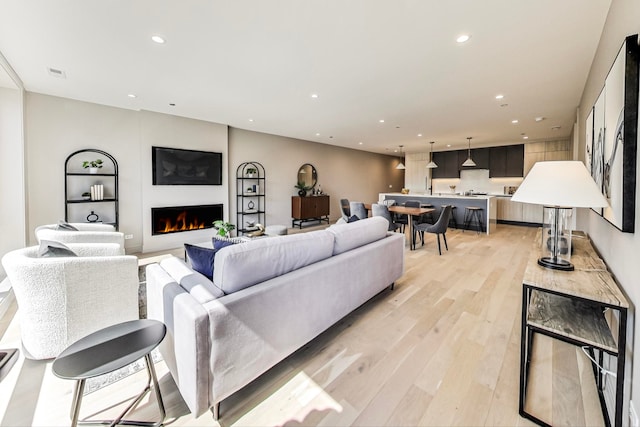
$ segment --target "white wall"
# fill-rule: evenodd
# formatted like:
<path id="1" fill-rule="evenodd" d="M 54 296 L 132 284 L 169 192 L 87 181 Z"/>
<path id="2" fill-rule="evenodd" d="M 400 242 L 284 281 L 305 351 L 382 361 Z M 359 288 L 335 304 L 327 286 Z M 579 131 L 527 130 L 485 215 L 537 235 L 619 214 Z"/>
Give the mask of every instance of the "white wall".
<path id="1" fill-rule="evenodd" d="M 140 187 L 142 224 L 143 252 L 150 252 L 173 247 L 180 247 L 186 242 L 201 242 L 210 239 L 212 230 L 197 230 L 158 236 L 151 236 L 151 207 L 182 206 L 204 204 L 224 204 L 224 218 L 229 218 L 229 197 L 227 175 L 227 126 L 208 122 L 149 112 L 140 112 L 140 164 L 141 176 Z M 180 185 L 158 186 L 152 185 L 152 146 L 158 146 L 220 152 L 223 154 L 223 181 L 221 186 L 194 186 Z"/>
<path id="2" fill-rule="evenodd" d="M 592 211 L 583 209 L 578 213 L 578 227 L 588 232 L 601 255 L 631 301 L 635 305 L 640 302 L 640 284 L 637 279 L 640 275 L 640 266 L 638 259 L 640 248 L 640 188 L 636 188 L 636 210 L 635 233 L 622 233 Z M 584 161 L 585 144 L 584 125 L 587 116 L 603 86 L 607 74 L 626 36 L 640 32 L 640 2 L 636 0 L 613 0 L 583 94 L 579 108 L 577 129 L 580 129 L 578 153 L 579 159 Z M 631 396 L 636 410 L 640 409 L 640 370 L 636 361 L 633 361 L 633 373 L 631 379 Z M 632 336 L 629 337 L 629 346 L 633 346 L 633 354 L 640 355 L 640 329 L 636 324 Z M 636 182 L 640 185 L 640 167 L 638 167 Z M 629 322 L 632 326 L 634 315 Z"/>
<path id="3" fill-rule="evenodd" d="M 23 116 L 23 93 L 21 89 L 0 87 L 0 258 L 7 252 L 24 246 L 26 235 L 25 219 L 26 215 L 24 171 Z M 0 281 L 6 276 L 0 263 Z"/>
<path id="4" fill-rule="evenodd" d="M 27 182 L 28 214 L 27 227 L 30 243 L 35 244 L 34 228 L 40 224 L 55 223 L 65 216 L 64 193 L 64 163 L 68 155 L 77 150 L 88 148 L 97 148 L 107 152 L 116 158 L 119 166 L 119 208 L 120 232 L 133 235 L 133 239 L 125 241 L 127 252 L 151 251 L 182 246 L 183 241 L 204 240 L 200 231 L 181 233 L 169 236 L 150 237 L 150 206 L 198 204 L 211 202 L 229 204 L 226 185 L 215 188 L 208 186 L 151 186 L 151 145 L 193 149 L 202 149 L 222 152 L 225 159 L 227 155 L 226 126 L 212 123 L 149 112 L 128 110 L 28 92 L 26 98 Z"/>
<path id="5" fill-rule="evenodd" d="M 230 163 L 229 167 L 230 183 L 235 179 L 236 169 L 241 163 L 248 161 L 257 161 L 265 167 L 266 183 L 266 224 L 291 225 L 291 196 L 297 195 L 297 189 L 293 187 L 297 181 L 297 172 L 303 163 L 312 163 L 318 171 L 318 182 L 324 192 L 331 196 L 330 216 L 333 221 L 340 217 L 339 199 L 344 198 L 355 201 L 374 202 L 378 200 L 378 193 L 399 191 L 404 181 L 404 171 L 394 169 L 399 161 L 394 157 L 345 148 L 234 128 L 230 128 L 229 133 Z M 236 192 L 234 184 L 230 190 L 231 210 L 232 214 L 236 213 L 235 204 Z"/>

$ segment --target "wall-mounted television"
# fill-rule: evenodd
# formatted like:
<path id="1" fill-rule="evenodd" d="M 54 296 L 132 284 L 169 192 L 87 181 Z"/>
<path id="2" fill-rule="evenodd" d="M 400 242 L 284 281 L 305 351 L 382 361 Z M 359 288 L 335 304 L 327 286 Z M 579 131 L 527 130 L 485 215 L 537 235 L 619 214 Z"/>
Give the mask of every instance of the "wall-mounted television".
<path id="1" fill-rule="evenodd" d="M 153 175 L 153 185 L 222 185 L 222 153 L 182 149 L 160 147 L 152 146 L 152 153 Z"/>

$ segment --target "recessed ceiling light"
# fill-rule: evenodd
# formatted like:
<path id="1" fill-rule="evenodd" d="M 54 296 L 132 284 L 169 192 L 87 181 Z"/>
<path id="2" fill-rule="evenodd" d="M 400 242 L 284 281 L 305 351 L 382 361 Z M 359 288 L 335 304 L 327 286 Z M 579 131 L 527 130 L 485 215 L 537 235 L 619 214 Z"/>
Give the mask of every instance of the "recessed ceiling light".
<path id="1" fill-rule="evenodd" d="M 558 130 L 562 127 L 559 125 L 554 125 L 556 126 L 552 126 L 551 129 L 552 130 Z"/>
<path id="2" fill-rule="evenodd" d="M 503 99 L 504 97 L 504 95 L 500 94 L 498 95 L 497 96 L 496 94 L 495 99 Z"/>
<path id="3" fill-rule="evenodd" d="M 524 138 L 525 140 L 529 138 L 528 136 L 523 136 L 523 140 Z"/>
<path id="4" fill-rule="evenodd" d="M 320 136 L 320 133 L 317 133 L 314 135 L 319 136 Z"/>
<path id="5" fill-rule="evenodd" d="M 470 39 L 470 35 L 464 34 L 462 34 L 456 38 L 456 42 L 460 43 L 464 43 L 468 41 Z"/>
<path id="6" fill-rule="evenodd" d="M 158 35 L 155 35 L 151 37 L 151 40 L 155 42 L 156 43 L 160 44 L 164 44 L 165 43 L 165 39 L 162 37 Z"/>
<path id="7" fill-rule="evenodd" d="M 447 144 L 448 149 L 450 146 L 451 148 L 451 144 Z"/>
<path id="8" fill-rule="evenodd" d="M 420 133 L 416 135 L 419 137 L 420 137 L 424 136 Z"/>
<path id="9" fill-rule="evenodd" d="M 127 95 L 129 98 L 134 98 L 138 97 L 134 94 L 131 93 Z"/>
<path id="10" fill-rule="evenodd" d="M 380 119 L 379 121 L 380 123 L 384 123 L 386 121 L 384 119 Z"/>
<path id="11" fill-rule="evenodd" d="M 357 144 L 362 145 L 363 145 L 363 142 L 360 142 Z"/>
<path id="12" fill-rule="evenodd" d="M 510 122 L 513 124 L 517 124 L 519 121 L 516 119 L 515 119 Z"/>
<path id="13" fill-rule="evenodd" d="M 253 122 L 255 120 L 251 118 L 248 119 L 249 122 Z"/>
<path id="14" fill-rule="evenodd" d="M 540 122 L 546 119 L 544 118 L 546 117 L 540 116 L 538 117 L 536 117 L 535 120 L 536 122 Z"/>
<path id="15" fill-rule="evenodd" d="M 312 95 L 311 93 L 311 98 L 317 99 L 318 98 L 318 94 L 314 93 Z"/>

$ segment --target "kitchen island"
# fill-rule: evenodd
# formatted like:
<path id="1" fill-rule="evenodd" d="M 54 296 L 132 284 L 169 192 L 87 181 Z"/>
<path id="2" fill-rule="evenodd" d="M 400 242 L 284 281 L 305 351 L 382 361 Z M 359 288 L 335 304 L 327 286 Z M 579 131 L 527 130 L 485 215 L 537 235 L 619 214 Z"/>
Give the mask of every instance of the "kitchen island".
<path id="1" fill-rule="evenodd" d="M 441 210 L 441 206 L 448 204 L 457 207 L 452 211 L 458 228 L 462 228 L 464 223 L 465 207 L 476 206 L 483 209 L 484 227 L 486 234 L 495 231 L 497 219 L 496 215 L 497 211 L 496 198 L 490 195 L 470 195 L 466 196 L 462 195 L 442 193 L 433 195 L 423 194 L 379 193 L 379 202 L 388 199 L 394 199 L 399 205 L 409 200 L 417 200 L 424 204 L 430 204 L 437 210 L 434 213 L 434 220 L 437 220 Z M 473 229 L 476 230 L 477 226 L 473 225 Z"/>

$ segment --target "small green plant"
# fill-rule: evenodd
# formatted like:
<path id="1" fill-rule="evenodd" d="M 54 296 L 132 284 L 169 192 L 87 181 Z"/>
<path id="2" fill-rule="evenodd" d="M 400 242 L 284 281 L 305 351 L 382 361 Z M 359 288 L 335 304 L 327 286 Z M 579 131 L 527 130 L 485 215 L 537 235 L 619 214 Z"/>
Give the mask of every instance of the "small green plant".
<path id="1" fill-rule="evenodd" d="M 300 189 L 298 190 L 307 191 L 309 190 L 313 187 L 309 186 L 306 186 L 304 182 L 299 182 L 293 187 Z"/>
<path id="2" fill-rule="evenodd" d="M 250 167 L 246 169 L 246 173 L 249 175 L 258 173 L 257 172 L 257 169 L 252 167 Z"/>
<path id="3" fill-rule="evenodd" d="M 232 224 L 228 222 L 226 222 L 222 220 L 217 220 L 213 222 L 213 226 L 217 231 L 217 235 L 224 237 L 230 236 L 231 231 L 233 231 L 236 227 Z"/>
<path id="4" fill-rule="evenodd" d="M 96 159 L 98 160 L 90 161 L 83 161 L 82 166 L 84 168 L 102 168 L 103 166 L 103 161 L 100 159 Z"/>

